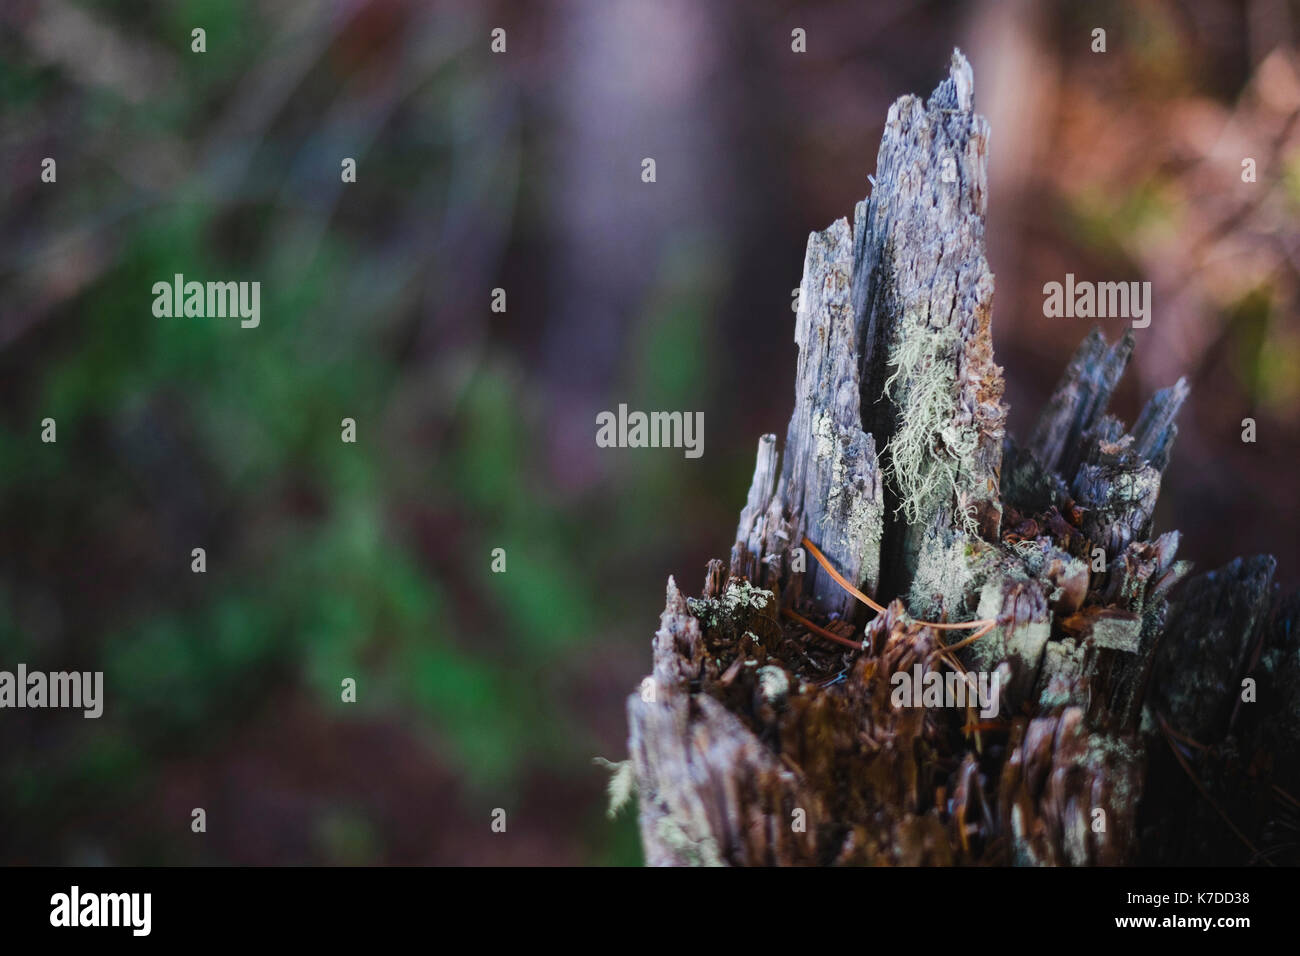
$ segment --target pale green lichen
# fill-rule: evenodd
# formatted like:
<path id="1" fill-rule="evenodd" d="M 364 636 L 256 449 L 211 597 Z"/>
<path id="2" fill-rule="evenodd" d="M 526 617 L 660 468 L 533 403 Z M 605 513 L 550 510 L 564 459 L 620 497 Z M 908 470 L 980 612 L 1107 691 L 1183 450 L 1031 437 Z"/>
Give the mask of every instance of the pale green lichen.
<path id="1" fill-rule="evenodd" d="M 773 703 L 785 698 L 789 692 L 790 685 L 788 676 L 783 668 L 772 665 L 767 665 L 757 670 L 760 691 L 766 700 Z"/>
<path id="2" fill-rule="evenodd" d="M 885 474 L 899 498 L 898 509 L 913 526 L 924 521 L 940 507 L 955 505 L 957 487 L 963 466 L 978 447 L 979 433 L 975 425 L 956 425 L 957 405 L 954 356 L 959 344 L 957 333 L 949 329 L 929 330 L 916 321 L 905 321 L 889 357 L 894 370 L 884 385 L 884 392 L 900 409 L 900 425 L 885 450 Z M 977 529 L 972 507 L 957 511 L 956 519 L 966 533 L 975 534 Z"/>
<path id="3" fill-rule="evenodd" d="M 1044 543 L 1036 539 L 1028 539 L 1010 543 L 1010 548 L 1022 562 L 1029 576 L 1036 578 L 1040 576 L 1046 564 L 1046 547 Z"/>
<path id="4" fill-rule="evenodd" d="M 995 547 L 959 532 L 942 531 L 925 537 L 918 554 L 908 604 L 912 611 L 922 619 L 935 620 L 946 613 L 949 620 L 965 620 L 971 616 L 977 590 L 1000 561 L 1001 554 Z"/>
<path id="5" fill-rule="evenodd" d="M 727 585 L 721 598 L 687 598 L 689 611 L 710 630 L 737 631 L 742 629 L 747 625 L 751 612 L 762 611 L 774 600 L 774 592 L 758 588 L 745 581 L 737 581 L 733 579 Z"/>
<path id="6" fill-rule="evenodd" d="M 883 531 L 883 515 L 876 501 L 864 494 L 851 496 L 839 524 L 840 530 L 838 545 L 841 553 L 857 552 L 855 566 L 860 568 L 862 580 L 857 583 L 865 586 L 868 591 L 874 591 L 879 582 L 879 554 Z M 836 456 L 832 468 L 831 484 L 828 494 L 826 511 L 820 523 L 823 527 L 831 523 L 834 508 L 846 486 L 845 466 L 843 456 Z"/>
<path id="7" fill-rule="evenodd" d="M 720 867 L 724 865 L 715 840 L 711 837 L 705 837 L 697 841 L 692 839 L 670 814 L 659 817 L 655 827 L 656 836 L 666 846 L 676 852 L 687 865 L 698 866 Z"/>
<path id="8" fill-rule="evenodd" d="M 1040 687 L 1039 708 L 1046 710 L 1080 703 L 1073 695 L 1081 680 L 1084 650 L 1071 637 L 1059 641 L 1049 642 L 1045 648 L 1038 681 Z"/>
<path id="9" fill-rule="evenodd" d="M 634 767 L 631 760 L 613 762 L 601 757 L 595 757 L 592 762 L 603 767 L 611 773 L 607 786 L 608 804 L 606 814 L 609 819 L 614 819 L 622 808 L 630 802 L 636 790 Z"/>
<path id="10" fill-rule="evenodd" d="M 1130 740 L 1108 734 L 1094 733 L 1087 736 L 1087 749 L 1081 763 L 1091 769 L 1096 776 L 1103 777 L 1112 785 L 1110 805 L 1120 807 L 1131 807 L 1141 795 L 1141 780 L 1135 781 L 1129 770 L 1142 763 L 1145 756 L 1145 750 L 1140 737 Z"/>
<path id="11" fill-rule="evenodd" d="M 834 422 L 829 414 L 822 414 L 817 417 L 813 425 L 813 432 L 816 442 L 814 453 L 817 460 L 823 460 L 832 454 L 835 446 L 834 437 Z"/>
<path id="12" fill-rule="evenodd" d="M 992 670 L 1008 656 L 1003 627 L 994 627 L 989 633 L 969 647 L 969 659 L 973 668 L 980 670 Z M 996 620 L 1003 608 L 1005 575 L 1000 569 L 985 580 L 980 591 L 975 617 L 982 620 Z"/>

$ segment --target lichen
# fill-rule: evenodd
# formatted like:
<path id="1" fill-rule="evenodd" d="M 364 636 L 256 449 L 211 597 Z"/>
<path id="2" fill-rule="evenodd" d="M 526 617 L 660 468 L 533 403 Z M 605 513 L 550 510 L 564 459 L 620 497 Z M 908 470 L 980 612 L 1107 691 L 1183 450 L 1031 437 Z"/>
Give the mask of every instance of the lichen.
<path id="1" fill-rule="evenodd" d="M 835 446 L 834 439 L 834 422 L 829 414 L 823 414 L 818 416 L 813 426 L 813 433 L 816 439 L 815 454 L 816 459 L 823 460 L 832 454 Z"/>
<path id="2" fill-rule="evenodd" d="M 595 757 L 592 762 L 603 767 L 611 773 L 607 786 L 608 804 L 606 814 L 609 819 L 614 819 L 622 808 L 630 802 L 636 791 L 635 773 L 631 759 L 616 762 L 600 757 Z"/>
<path id="3" fill-rule="evenodd" d="M 912 612 L 922 619 L 935 620 L 946 613 L 949 620 L 965 620 L 973 613 L 974 594 L 1001 558 L 998 550 L 977 538 L 942 530 L 926 537 L 919 552 L 910 590 L 909 605 Z"/>
<path id="4" fill-rule="evenodd" d="M 1106 779 L 1112 787 L 1110 802 L 1112 806 L 1132 807 L 1141 795 L 1141 780 L 1131 772 L 1134 767 L 1142 762 L 1145 756 L 1145 748 L 1140 737 L 1127 738 L 1101 733 L 1088 734 L 1083 764 L 1093 771 L 1094 775 Z"/>
<path id="5" fill-rule="evenodd" d="M 900 410 L 899 427 L 885 449 L 885 474 L 899 499 L 898 509 L 911 525 L 921 523 L 938 508 L 955 502 L 955 493 L 964 464 L 978 447 L 979 433 L 974 423 L 962 424 L 958 416 L 954 354 L 960 343 L 956 332 L 949 329 L 929 330 L 916 320 L 905 321 L 888 359 L 894 370 L 884 385 L 884 392 Z M 956 520 L 969 535 L 977 532 L 973 508 L 957 509 Z"/>
<path id="6" fill-rule="evenodd" d="M 774 599 L 774 592 L 755 587 L 748 582 L 732 579 L 727 585 L 721 598 L 687 598 L 689 611 L 704 624 L 707 629 L 728 632 L 741 631 L 747 624 L 752 611 L 763 611 Z"/>
<path id="7" fill-rule="evenodd" d="M 1083 649 L 1071 637 L 1058 641 L 1051 641 L 1046 645 L 1037 684 L 1041 687 L 1038 705 L 1041 710 L 1047 711 L 1081 703 L 1075 696 L 1081 680 L 1083 664 Z"/>
<path id="8" fill-rule="evenodd" d="M 1027 539 L 1011 543 L 1010 549 L 1021 561 L 1030 577 L 1039 577 L 1042 573 L 1046 563 L 1046 547 L 1044 542 L 1038 539 Z"/>
<path id="9" fill-rule="evenodd" d="M 669 814 L 659 817 L 655 827 L 656 835 L 663 844 L 677 853 L 688 865 L 718 867 L 724 865 L 716 843 L 712 837 L 706 837 L 697 841 L 692 839 L 678 823 Z"/>
<path id="10" fill-rule="evenodd" d="M 790 684 L 788 676 L 783 668 L 769 664 L 757 670 L 760 691 L 768 702 L 776 702 L 783 699 L 788 695 Z"/>

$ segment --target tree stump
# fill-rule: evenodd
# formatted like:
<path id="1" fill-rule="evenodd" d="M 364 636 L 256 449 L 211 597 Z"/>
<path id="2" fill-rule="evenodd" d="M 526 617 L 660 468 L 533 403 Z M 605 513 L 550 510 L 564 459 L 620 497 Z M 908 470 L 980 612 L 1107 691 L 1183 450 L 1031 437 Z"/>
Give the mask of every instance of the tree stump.
<path id="1" fill-rule="evenodd" d="M 1105 410 L 1135 345 L 1131 334 L 1110 345 L 1095 331 L 1079 348 L 1027 443 L 1006 437 L 1002 371 L 994 362 L 990 328 L 993 281 L 984 253 L 988 124 L 974 112 L 972 69 L 955 50 L 948 75 L 927 102 L 905 95 L 890 108 L 870 197 L 808 242 L 795 331 L 799 352 L 794 409 L 781 455 L 774 435 L 764 435 L 729 561 L 710 561 L 700 598 L 687 598 L 672 578 L 653 650 L 653 674 L 628 701 L 629 745 L 645 857 L 650 865 L 1254 863 L 1296 861 L 1300 832 L 1300 646 L 1296 595 L 1279 601 L 1270 557 L 1248 558 L 1191 579 L 1174 530 L 1153 537 L 1152 515 L 1189 387 L 1182 380 L 1152 397 L 1131 430 Z M 810 556 L 806 537 L 850 583 L 888 607 L 871 613 Z M 978 618 L 996 622 L 987 635 L 949 651 L 966 632 L 933 626 Z M 980 676 L 991 681 L 993 708 L 951 703 Z M 947 691 L 931 700 L 900 693 L 910 682 Z M 847 647 L 811 630 L 789 612 L 846 641 Z"/>

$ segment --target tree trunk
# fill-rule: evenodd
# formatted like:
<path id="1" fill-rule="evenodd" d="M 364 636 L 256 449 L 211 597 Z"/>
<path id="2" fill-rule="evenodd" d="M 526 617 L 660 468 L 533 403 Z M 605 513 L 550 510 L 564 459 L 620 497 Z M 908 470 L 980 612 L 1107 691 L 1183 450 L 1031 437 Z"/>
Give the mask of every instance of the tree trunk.
<path id="1" fill-rule="evenodd" d="M 1002 370 L 993 361 L 990 327 L 993 280 L 984 255 L 987 124 L 974 110 L 971 67 L 955 52 L 948 77 L 927 101 L 905 96 L 890 109 L 870 198 L 808 242 L 795 334 L 799 349 L 795 402 L 782 457 L 774 435 L 763 436 L 729 562 L 710 561 L 701 598 L 687 599 L 670 578 L 650 677 L 628 702 L 629 744 L 646 858 L 650 864 L 1097 864 L 1295 860 L 1299 816 L 1300 664 L 1296 597 L 1278 601 L 1269 556 L 1236 562 L 1187 582 L 1175 531 L 1152 538 L 1151 518 L 1188 389 L 1183 380 L 1153 396 L 1131 431 L 1104 411 L 1134 348 L 1132 334 L 1109 346 L 1096 331 L 1082 344 L 1025 446 L 1005 437 Z M 812 559 L 805 538 L 851 583 L 888 607 L 872 613 Z M 972 632 L 932 627 L 933 622 L 995 621 L 992 630 L 958 650 L 946 648 Z M 846 647 L 806 628 L 807 620 L 856 646 Z M 989 693 L 962 698 L 982 678 Z"/>

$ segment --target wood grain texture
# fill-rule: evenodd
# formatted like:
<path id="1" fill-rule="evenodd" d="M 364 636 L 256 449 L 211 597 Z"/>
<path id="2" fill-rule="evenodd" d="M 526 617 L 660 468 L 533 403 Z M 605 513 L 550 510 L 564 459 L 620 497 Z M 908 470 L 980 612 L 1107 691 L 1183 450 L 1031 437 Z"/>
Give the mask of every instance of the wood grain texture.
<path id="1" fill-rule="evenodd" d="M 795 331 L 799 351 L 794 406 L 782 451 L 774 435 L 762 435 L 729 562 L 710 561 L 700 598 L 686 598 L 671 579 L 654 649 L 652 682 L 628 700 L 629 738 L 646 860 L 653 865 L 964 864 L 1084 865 L 1141 862 L 1256 862 L 1296 853 L 1284 830 L 1300 808 L 1286 803 L 1300 788 L 1300 599 L 1276 595 L 1272 559 L 1262 555 L 1189 580 L 1176 531 L 1154 534 L 1152 515 L 1176 439 L 1175 419 L 1189 392 L 1184 380 L 1153 395 L 1131 430 L 1106 410 L 1136 344 L 1131 334 L 1112 345 L 1094 331 L 1079 348 L 1023 446 L 1004 434 L 1006 410 L 991 341 L 993 279 L 984 255 L 987 125 L 975 112 L 971 67 L 955 52 L 947 77 L 927 102 L 903 96 L 889 112 L 871 195 L 854 214 L 809 237 Z M 954 688 L 962 671 L 999 679 L 994 718 L 966 706 L 908 706 L 892 693 L 903 675 L 938 674 Z M 802 552 L 806 535 L 848 579 L 888 606 L 874 618 Z M 945 648 L 964 635 L 925 622 L 995 620 L 991 632 L 955 653 Z M 810 632 L 792 614 L 812 621 L 861 651 Z M 1260 704 L 1241 703 L 1244 679 L 1257 683 Z"/>

